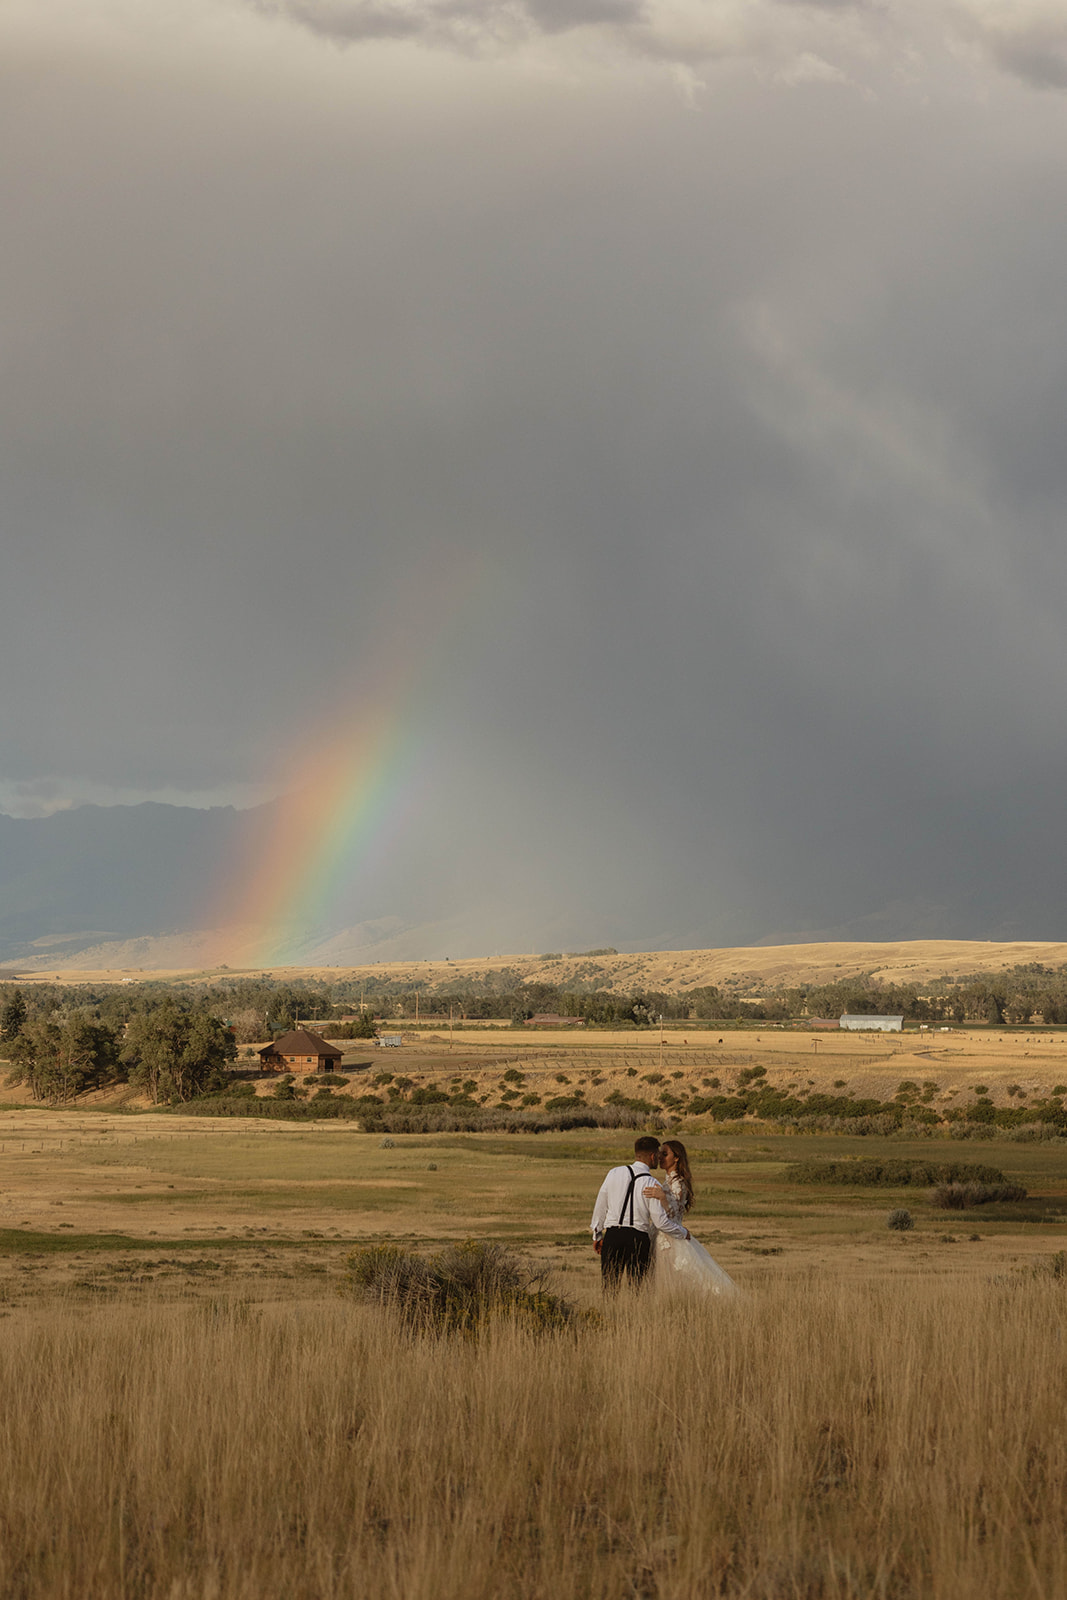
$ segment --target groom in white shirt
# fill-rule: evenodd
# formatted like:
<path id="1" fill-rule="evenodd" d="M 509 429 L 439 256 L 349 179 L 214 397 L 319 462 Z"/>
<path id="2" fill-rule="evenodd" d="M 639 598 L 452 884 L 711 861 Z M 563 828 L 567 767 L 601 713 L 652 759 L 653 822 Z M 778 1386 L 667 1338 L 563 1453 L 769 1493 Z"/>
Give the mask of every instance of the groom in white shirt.
<path id="1" fill-rule="evenodd" d="M 634 1287 L 639 1287 L 651 1267 L 653 1238 L 657 1230 L 677 1237 L 689 1238 L 688 1230 L 671 1218 L 660 1201 L 646 1199 L 643 1192 L 660 1160 L 660 1140 L 651 1136 L 641 1136 L 634 1142 L 635 1160 L 631 1165 L 612 1168 L 601 1186 L 594 1209 L 591 1225 L 595 1251 L 600 1255 L 603 1285 L 606 1291 L 615 1293 L 625 1275 Z"/>

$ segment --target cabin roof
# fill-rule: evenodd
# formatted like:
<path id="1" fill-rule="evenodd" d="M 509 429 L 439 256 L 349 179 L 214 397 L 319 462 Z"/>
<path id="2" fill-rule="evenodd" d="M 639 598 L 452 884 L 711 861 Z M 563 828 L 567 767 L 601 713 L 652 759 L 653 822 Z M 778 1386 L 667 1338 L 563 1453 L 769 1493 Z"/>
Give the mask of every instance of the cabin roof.
<path id="1" fill-rule="evenodd" d="M 312 1055 L 316 1056 L 327 1055 L 341 1060 L 343 1052 L 320 1036 L 302 1028 L 285 1033 L 264 1049 L 260 1054 L 269 1054 L 304 1056 Z"/>

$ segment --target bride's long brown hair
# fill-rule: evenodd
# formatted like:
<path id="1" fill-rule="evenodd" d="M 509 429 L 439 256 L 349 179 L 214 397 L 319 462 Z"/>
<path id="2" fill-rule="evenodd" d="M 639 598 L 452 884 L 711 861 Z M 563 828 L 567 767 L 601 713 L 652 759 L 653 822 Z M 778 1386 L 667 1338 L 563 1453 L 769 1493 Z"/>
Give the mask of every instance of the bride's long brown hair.
<path id="1" fill-rule="evenodd" d="M 674 1139 L 663 1141 L 663 1148 L 669 1149 L 675 1155 L 677 1164 L 674 1170 L 678 1173 L 685 1186 L 686 1194 L 684 1209 L 687 1213 L 691 1207 L 694 1197 L 694 1185 L 686 1148 L 681 1142 Z"/>

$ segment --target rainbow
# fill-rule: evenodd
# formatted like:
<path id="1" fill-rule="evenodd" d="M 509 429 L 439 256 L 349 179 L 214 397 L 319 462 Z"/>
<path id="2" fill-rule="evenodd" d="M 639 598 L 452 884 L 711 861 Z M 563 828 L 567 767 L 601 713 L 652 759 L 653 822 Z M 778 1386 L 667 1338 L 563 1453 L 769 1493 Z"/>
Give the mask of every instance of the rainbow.
<path id="1" fill-rule="evenodd" d="M 389 681 L 364 679 L 357 690 L 350 689 L 312 736 L 286 752 L 286 765 L 295 773 L 310 774 L 310 780 L 281 794 L 271 805 L 270 820 L 242 882 L 227 892 L 227 902 L 211 921 L 224 930 L 220 944 L 243 965 L 268 966 L 282 961 L 299 941 L 324 933 L 331 923 L 331 911 L 369 863 L 376 859 L 430 792 L 430 703 L 435 686 L 443 680 L 446 646 L 471 608 L 484 597 L 485 573 L 473 574 L 468 569 L 434 592 L 436 623 L 413 637 L 411 627 L 390 631 L 388 648 L 370 654 L 394 664 Z"/>
<path id="2" fill-rule="evenodd" d="M 327 742 L 321 738 L 308 744 L 293 762 L 296 770 L 314 771 L 314 782 L 283 794 L 272 806 L 273 815 L 248 878 L 226 918 L 235 932 L 249 939 L 242 962 L 264 967 L 283 959 L 296 938 L 328 927 L 332 906 L 352 880 L 371 849 L 379 850 L 410 810 L 409 795 L 422 762 L 418 744 L 405 735 L 403 717 L 385 710 Z"/>

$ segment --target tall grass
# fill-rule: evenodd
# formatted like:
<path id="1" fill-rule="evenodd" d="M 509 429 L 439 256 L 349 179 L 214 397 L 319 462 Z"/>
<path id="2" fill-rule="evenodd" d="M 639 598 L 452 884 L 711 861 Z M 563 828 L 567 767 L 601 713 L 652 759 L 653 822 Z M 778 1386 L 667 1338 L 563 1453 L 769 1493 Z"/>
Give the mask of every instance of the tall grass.
<path id="1" fill-rule="evenodd" d="M 426 1339 L 404 1329 L 383 1310 L 343 1300 L 256 1309 L 228 1303 L 109 1306 L 10 1315 L 0 1326 L 0 1591 L 6 1599 L 324 1600 L 371 1595 L 397 1600 L 697 1600 L 718 1595 L 747 1600 L 999 1600 L 1067 1594 L 1064 1285 L 1050 1276 L 1008 1286 L 916 1279 L 880 1286 L 820 1280 L 764 1286 L 733 1303 L 674 1308 L 666 1321 L 653 1302 L 620 1301 L 597 1329 L 536 1338 L 504 1323 L 481 1339 Z"/>

